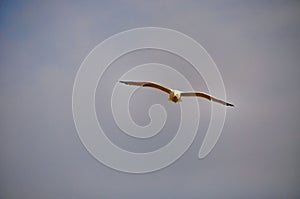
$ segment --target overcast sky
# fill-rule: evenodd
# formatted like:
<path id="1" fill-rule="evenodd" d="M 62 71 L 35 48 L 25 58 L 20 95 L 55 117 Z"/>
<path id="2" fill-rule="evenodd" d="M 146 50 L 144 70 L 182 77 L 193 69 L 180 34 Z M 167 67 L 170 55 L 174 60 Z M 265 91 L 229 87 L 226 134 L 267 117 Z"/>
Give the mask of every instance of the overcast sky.
<path id="1" fill-rule="evenodd" d="M 149 1 L 131 0 L 118 2 L 104 1 L 25 1 L 1 1 L 0 8 L 0 198 L 50 198 L 179 198 L 299 198 L 300 172 L 300 135 L 299 131 L 300 97 L 300 55 L 300 3 L 296 1 Z M 199 100 L 202 115 L 197 137 L 187 152 L 171 166 L 152 173 L 135 175 L 118 172 L 103 165 L 90 155 L 81 142 L 75 128 L 72 115 L 72 89 L 77 70 L 90 51 L 102 41 L 114 34 L 133 28 L 151 26 L 170 28 L 182 32 L 198 41 L 209 53 L 219 68 L 226 88 L 227 99 L 238 107 L 228 110 L 225 125 L 219 141 L 213 150 L 205 159 L 199 160 L 197 156 L 209 121 L 209 102 Z M 202 78 L 195 75 L 188 64 L 178 57 L 164 52 L 145 50 L 129 54 L 116 61 L 100 83 L 96 95 L 96 105 L 99 122 L 111 133 L 109 137 L 117 144 L 125 149 L 138 152 L 150 150 L 161 147 L 172 138 L 177 127 L 180 111 L 167 101 L 167 96 L 151 90 L 139 90 L 135 95 L 130 105 L 133 118 L 139 125 L 146 125 L 149 121 L 147 111 L 153 102 L 162 104 L 171 115 L 160 135 L 156 137 L 148 143 L 144 140 L 132 140 L 121 132 L 112 120 L 107 106 L 113 85 L 111 83 L 121 77 L 124 72 L 137 65 L 149 62 L 157 62 L 169 65 L 182 72 L 198 90 L 208 90 Z"/>

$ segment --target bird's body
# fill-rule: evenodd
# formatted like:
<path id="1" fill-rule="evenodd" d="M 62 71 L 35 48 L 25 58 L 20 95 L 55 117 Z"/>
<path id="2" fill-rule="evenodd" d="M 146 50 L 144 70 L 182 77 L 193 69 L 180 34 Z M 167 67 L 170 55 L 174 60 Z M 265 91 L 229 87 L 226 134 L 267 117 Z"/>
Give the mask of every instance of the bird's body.
<path id="1" fill-rule="evenodd" d="M 165 87 L 153 82 L 144 82 L 126 81 L 120 81 L 120 83 L 123 83 L 127 85 L 141 86 L 146 87 L 150 87 L 158 89 L 165 92 L 169 94 L 169 98 L 168 100 L 173 102 L 175 103 L 183 101 L 181 99 L 182 96 L 190 97 L 193 96 L 205 98 L 209 100 L 217 102 L 227 106 L 234 106 L 234 105 L 223 101 L 219 99 L 213 97 L 209 95 L 202 92 L 185 92 L 177 90 L 166 88 L 168 87 Z"/>

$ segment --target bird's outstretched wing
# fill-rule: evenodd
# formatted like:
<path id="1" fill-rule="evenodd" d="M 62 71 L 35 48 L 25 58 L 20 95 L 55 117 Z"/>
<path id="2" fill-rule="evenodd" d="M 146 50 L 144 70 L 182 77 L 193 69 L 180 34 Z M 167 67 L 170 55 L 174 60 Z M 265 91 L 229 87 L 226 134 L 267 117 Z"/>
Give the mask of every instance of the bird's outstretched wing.
<path id="1" fill-rule="evenodd" d="M 123 83 L 127 85 L 141 86 L 146 87 L 150 87 L 158 89 L 167 93 L 170 94 L 171 90 L 172 89 L 167 88 L 156 83 L 150 82 L 143 82 L 127 81 L 120 81 L 118 82 Z"/>
<path id="2" fill-rule="evenodd" d="M 205 98 L 212 101 L 220 103 L 227 106 L 234 106 L 234 105 L 221 100 L 213 97 L 205 93 L 201 92 L 183 92 L 182 91 L 181 96 L 195 96 Z"/>

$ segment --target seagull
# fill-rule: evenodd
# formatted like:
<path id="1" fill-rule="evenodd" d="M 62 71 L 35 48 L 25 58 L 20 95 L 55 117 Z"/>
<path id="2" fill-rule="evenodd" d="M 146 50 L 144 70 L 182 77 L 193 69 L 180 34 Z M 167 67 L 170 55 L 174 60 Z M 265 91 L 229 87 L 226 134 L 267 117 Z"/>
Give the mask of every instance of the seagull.
<path id="1" fill-rule="evenodd" d="M 128 81 L 118 81 L 121 83 L 128 85 L 140 86 L 145 87 L 151 87 L 157 89 L 158 89 L 169 94 L 169 98 L 168 100 L 173 102 L 175 103 L 183 101 L 181 99 L 182 96 L 187 97 L 191 97 L 193 96 L 200 97 L 222 104 L 226 106 L 230 106 L 234 107 L 234 105 L 213 97 L 205 93 L 201 92 L 196 92 L 190 91 L 192 92 L 187 92 L 171 89 L 153 82 L 146 82 Z"/>

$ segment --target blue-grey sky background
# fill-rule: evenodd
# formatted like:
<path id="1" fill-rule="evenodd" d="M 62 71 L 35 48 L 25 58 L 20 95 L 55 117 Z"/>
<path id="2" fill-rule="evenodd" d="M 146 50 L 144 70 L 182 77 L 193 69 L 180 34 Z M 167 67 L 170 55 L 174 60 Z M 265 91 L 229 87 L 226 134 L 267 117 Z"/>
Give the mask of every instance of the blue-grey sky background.
<path id="1" fill-rule="evenodd" d="M 299 125 L 300 103 L 300 55 L 300 2 L 296 1 L 142 1 L 135 0 L 116 1 L 9 1 L 0 1 L 0 198 L 144 198 L 291 198 L 299 198 L 300 172 L 300 138 Z M 219 141 L 213 151 L 204 160 L 199 160 L 197 156 L 209 117 L 201 116 L 199 132 L 192 146 L 177 162 L 162 170 L 147 174 L 135 175 L 118 172 L 101 164 L 88 153 L 80 141 L 76 131 L 72 116 L 72 89 L 76 73 L 87 54 L 100 42 L 112 35 L 125 30 L 147 26 L 155 26 L 175 29 L 188 35 L 203 45 L 216 63 L 222 75 L 226 89 L 228 100 L 238 106 L 228 111 L 225 125 Z M 187 79 L 194 74 L 186 63 L 177 57 L 155 51 L 141 51 L 118 60 L 107 73 L 99 89 L 108 94 L 112 85 L 104 83 L 117 79 L 125 71 L 136 65 L 153 61 L 160 61 L 186 73 Z M 98 92 L 96 96 L 97 102 L 98 117 L 112 133 L 111 138 L 122 147 L 135 150 L 153 149 L 153 144 L 141 143 L 137 140 L 131 141 L 120 133 L 109 117 L 105 116 L 104 106 L 99 103 L 110 96 L 101 99 Z M 142 103 L 144 97 L 159 101 L 169 110 L 171 105 L 164 99 L 168 98 L 159 92 L 140 90 L 133 100 L 140 109 L 135 109 L 131 103 L 132 114 L 138 124 L 148 124 L 147 106 Z M 160 146 L 172 138 L 171 134 L 178 123 L 178 115 L 173 117 L 166 125 L 164 135 L 159 139 L 153 140 L 154 145 Z M 202 112 L 207 113 L 209 102 L 201 102 Z M 199 89 L 206 90 L 203 80 L 199 76 Z M 197 78 L 192 77 L 193 86 L 197 85 Z"/>

